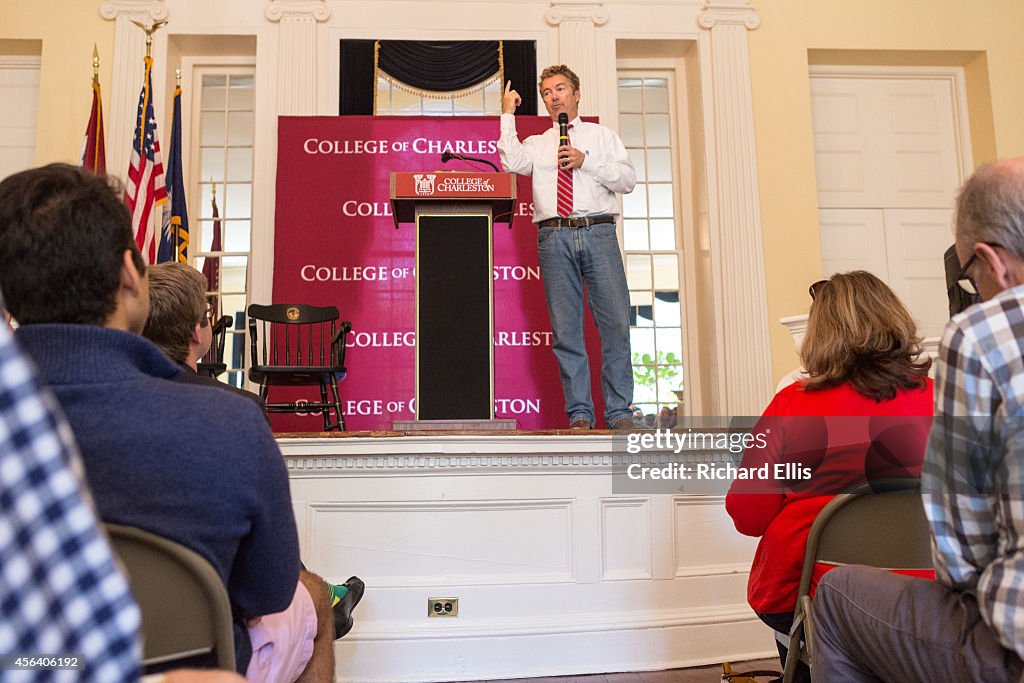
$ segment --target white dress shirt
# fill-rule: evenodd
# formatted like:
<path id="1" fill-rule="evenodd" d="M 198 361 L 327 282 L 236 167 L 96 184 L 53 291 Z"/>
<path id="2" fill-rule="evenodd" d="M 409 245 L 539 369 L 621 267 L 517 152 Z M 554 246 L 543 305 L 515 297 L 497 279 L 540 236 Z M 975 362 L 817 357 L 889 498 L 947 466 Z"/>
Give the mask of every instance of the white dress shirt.
<path id="1" fill-rule="evenodd" d="M 625 148 L 617 134 L 603 125 L 586 122 L 577 117 L 569 124 L 570 145 L 586 154 L 581 168 L 573 170 L 573 216 L 582 216 L 619 213 L 616 193 L 630 193 L 636 185 L 636 174 Z M 497 145 L 503 167 L 508 172 L 532 176 L 534 213 L 532 218 L 535 223 L 557 216 L 557 155 L 559 136 L 558 124 L 554 121 L 551 128 L 541 134 L 531 136 L 521 143 L 518 138 L 513 114 L 502 114 L 500 120 L 501 133 Z"/>

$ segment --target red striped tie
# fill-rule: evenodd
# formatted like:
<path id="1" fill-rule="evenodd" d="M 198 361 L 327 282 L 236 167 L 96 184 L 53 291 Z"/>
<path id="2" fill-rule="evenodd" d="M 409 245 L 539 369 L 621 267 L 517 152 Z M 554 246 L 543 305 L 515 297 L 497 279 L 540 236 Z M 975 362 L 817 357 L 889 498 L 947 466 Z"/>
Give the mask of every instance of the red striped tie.
<path id="1" fill-rule="evenodd" d="M 573 179 L 572 168 L 559 166 L 557 172 L 557 212 L 560 217 L 569 217 L 573 209 Z"/>

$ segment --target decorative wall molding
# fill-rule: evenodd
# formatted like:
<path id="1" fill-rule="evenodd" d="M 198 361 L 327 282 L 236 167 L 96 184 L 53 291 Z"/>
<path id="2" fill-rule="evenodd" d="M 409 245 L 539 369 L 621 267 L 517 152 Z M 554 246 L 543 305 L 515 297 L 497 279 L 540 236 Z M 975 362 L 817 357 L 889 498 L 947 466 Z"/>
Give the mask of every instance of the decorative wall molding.
<path id="1" fill-rule="evenodd" d="M 123 17 L 146 24 L 167 19 L 169 12 L 164 0 L 107 0 L 100 5 L 100 15 L 107 20 L 113 20 Z"/>
<path id="2" fill-rule="evenodd" d="M 609 19 L 609 13 L 600 2 L 596 3 L 586 0 L 574 2 L 573 0 L 553 0 L 550 7 L 545 11 L 545 19 L 551 26 L 558 26 L 565 22 L 588 22 L 593 25 L 604 25 Z"/>
<path id="3" fill-rule="evenodd" d="M 271 22 L 279 22 L 285 19 L 311 19 L 320 22 L 327 21 L 333 13 L 325 0 L 271 0 L 265 11 L 265 15 Z"/>
<path id="4" fill-rule="evenodd" d="M 279 38 L 278 43 L 277 113 L 281 115 L 313 115 L 317 113 L 318 41 L 317 29 L 318 23 L 326 21 L 331 17 L 331 10 L 324 0 L 272 0 L 265 10 L 265 15 L 270 21 L 278 23 Z"/>
<path id="5" fill-rule="evenodd" d="M 601 547 L 601 581 L 636 580 L 653 580 L 651 497 L 628 497 L 622 496 L 612 498 L 603 498 L 598 500 L 601 519 L 600 533 Z M 630 558 L 618 558 L 633 560 L 632 568 L 613 568 L 615 546 L 622 543 L 624 538 L 637 543 L 638 547 L 636 554 Z M 630 514 L 633 522 L 629 535 L 615 533 L 610 516 Z"/>
<path id="6" fill-rule="evenodd" d="M 701 36 L 702 52 L 713 68 L 704 70 L 703 92 L 708 126 L 709 185 L 715 198 L 716 219 L 712 221 L 712 272 L 717 299 L 715 313 L 717 326 L 720 331 L 720 377 L 723 387 L 722 415 L 759 415 L 773 394 L 771 356 L 763 246 L 747 33 L 758 24 L 757 16 L 746 0 L 708 0 L 698 22 L 707 31 Z"/>
<path id="7" fill-rule="evenodd" d="M 569 66 L 578 76 L 581 84 L 580 90 L 583 94 L 580 103 L 580 115 L 597 115 L 600 100 L 600 85 L 602 81 L 598 68 L 596 26 L 603 26 L 610 18 L 609 12 L 604 8 L 603 3 L 577 0 L 553 0 L 545 13 L 545 19 L 549 24 L 558 28 L 559 53 L 559 61 Z"/>
<path id="8" fill-rule="evenodd" d="M 748 0 L 707 0 L 702 11 L 698 16 L 698 24 L 703 28 L 708 29 L 722 25 L 733 25 L 742 26 L 750 30 L 758 28 L 760 24 L 760 17 Z"/>

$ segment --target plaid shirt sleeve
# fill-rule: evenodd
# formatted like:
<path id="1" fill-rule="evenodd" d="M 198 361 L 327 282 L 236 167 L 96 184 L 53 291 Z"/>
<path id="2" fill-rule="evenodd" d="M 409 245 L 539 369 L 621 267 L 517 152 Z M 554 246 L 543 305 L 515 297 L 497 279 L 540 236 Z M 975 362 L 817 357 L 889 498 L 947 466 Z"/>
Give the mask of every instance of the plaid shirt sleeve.
<path id="1" fill-rule="evenodd" d="M 932 531 L 932 550 L 938 581 L 955 589 L 975 593 L 983 618 L 1005 646 L 1024 658 L 1024 547 L 1024 509 L 1021 494 L 1024 475 L 1024 362 L 1021 345 L 1024 335 L 1024 296 L 1011 290 L 954 318 L 947 327 L 940 346 L 935 379 L 935 416 L 922 471 L 923 502 Z"/>
<path id="2" fill-rule="evenodd" d="M 7 670 L 0 673 L 3 681 L 130 681 L 138 679 L 141 650 L 139 640 L 140 615 L 100 526 L 83 479 L 79 455 L 71 432 L 52 396 L 38 385 L 33 370 L 21 356 L 7 327 L 0 319 L 0 655 L 76 655 L 82 664 L 78 670 Z"/>

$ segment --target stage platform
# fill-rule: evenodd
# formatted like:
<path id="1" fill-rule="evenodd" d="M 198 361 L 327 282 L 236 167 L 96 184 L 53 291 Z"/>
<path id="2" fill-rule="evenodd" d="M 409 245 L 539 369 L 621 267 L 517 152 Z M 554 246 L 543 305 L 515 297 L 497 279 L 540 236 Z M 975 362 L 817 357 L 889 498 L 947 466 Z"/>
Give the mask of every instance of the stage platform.
<path id="1" fill-rule="evenodd" d="M 736 455 L 717 451 L 648 451 L 630 457 L 625 433 L 555 430 L 539 432 L 364 432 L 278 435 L 289 473 L 303 559 L 310 569 L 340 583 L 353 573 L 365 579 L 368 591 L 357 611 L 355 629 L 336 645 L 338 681 L 451 681 L 663 669 L 772 655 L 775 641 L 745 603 L 745 587 L 756 540 L 738 535 L 725 512 L 723 495 L 703 493 L 617 492 L 612 471 L 629 457 L 654 464 L 681 457 L 690 463 L 735 461 Z M 429 598 L 459 598 L 457 617 L 428 617 Z"/>

